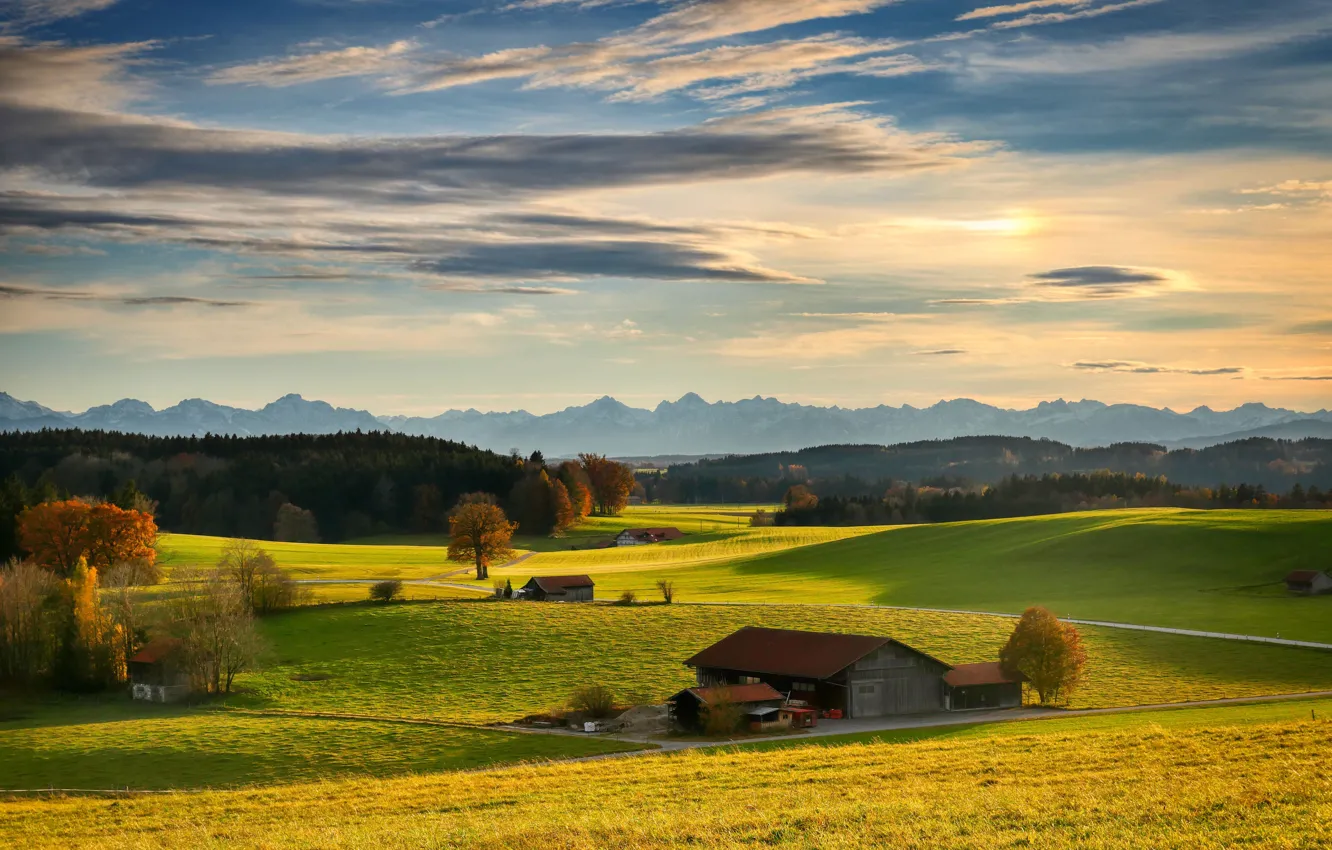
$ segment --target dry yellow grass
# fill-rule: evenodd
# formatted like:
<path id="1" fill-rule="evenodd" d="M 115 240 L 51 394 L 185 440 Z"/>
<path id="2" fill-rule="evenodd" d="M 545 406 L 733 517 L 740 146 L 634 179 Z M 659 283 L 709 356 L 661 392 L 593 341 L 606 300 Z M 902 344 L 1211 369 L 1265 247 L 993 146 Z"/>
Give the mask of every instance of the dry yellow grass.
<path id="1" fill-rule="evenodd" d="M 386 780 L 297 785 L 282 789 L 125 799 L 42 799 L 0 803 L 0 844 L 33 848 L 57 847 L 504 848 L 826 847 L 1067 848 L 1317 848 L 1332 844 L 1332 775 L 1326 770 L 1332 727 L 1327 721 L 1300 721 L 1252 726 L 1178 730 L 1152 725 L 1117 731 L 748 752 L 729 750 Z"/>

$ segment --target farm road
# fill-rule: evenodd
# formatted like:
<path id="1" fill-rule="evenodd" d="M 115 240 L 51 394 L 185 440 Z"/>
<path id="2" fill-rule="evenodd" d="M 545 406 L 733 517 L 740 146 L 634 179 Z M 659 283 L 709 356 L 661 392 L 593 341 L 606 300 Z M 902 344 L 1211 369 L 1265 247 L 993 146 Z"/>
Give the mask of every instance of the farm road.
<path id="1" fill-rule="evenodd" d="M 711 741 L 676 741 L 656 739 L 640 735 L 607 735 L 603 737 L 633 743 L 659 744 L 659 748 L 555 760 L 563 763 L 633 757 L 691 749 L 737 746 L 775 741 L 803 742 L 822 737 L 912 729 L 925 729 L 988 723 L 1028 722 L 1073 717 L 1137 712 L 1293 701 L 1332 697 L 1332 690 L 1305 693 L 1257 696 L 1120 707 L 1069 710 L 1039 707 L 935 714 L 891 718 L 849 719 L 837 721 L 823 721 L 824 725 L 798 735 L 741 740 Z M 586 733 L 569 730 L 534 730 L 521 727 L 499 726 L 507 730 L 585 737 Z"/>

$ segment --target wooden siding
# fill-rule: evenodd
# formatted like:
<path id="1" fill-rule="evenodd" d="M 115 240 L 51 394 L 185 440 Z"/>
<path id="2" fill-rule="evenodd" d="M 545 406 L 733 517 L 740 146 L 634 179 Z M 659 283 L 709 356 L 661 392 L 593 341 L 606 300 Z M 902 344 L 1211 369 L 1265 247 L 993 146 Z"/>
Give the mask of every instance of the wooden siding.
<path id="1" fill-rule="evenodd" d="M 862 718 L 939 711 L 944 710 L 944 689 L 942 678 L 948 667 L 898 644 L 888 644 L 863 658 L 847 670 L 849 717 Z"/>

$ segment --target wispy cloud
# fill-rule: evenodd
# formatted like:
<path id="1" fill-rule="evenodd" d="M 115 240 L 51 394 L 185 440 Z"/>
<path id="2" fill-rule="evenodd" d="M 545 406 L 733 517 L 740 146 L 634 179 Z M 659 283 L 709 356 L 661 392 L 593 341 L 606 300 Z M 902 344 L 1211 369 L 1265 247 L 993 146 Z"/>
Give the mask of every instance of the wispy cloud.
<path id="1" fill-rule="evenodd" d="M 119 294 L 89 291 L 13 285 L 0 283 L 0 299 L 38 299 L 48 301 L 98 302 L 128 307 L 151 307 L 196 306 L 219 308 L 249 307 L 250 302 L 222 300 L 184 295 L 159 295 Z"/>
<path id="2" fill-rule="evenodd" d="M 1151 296 L 1173 288 L 1181 288 L 1186 281 L 1178 273 L 1164 270 L 1119 266 L 1083 266 L 1059 269 L 1028 275 L 1028 286 L 1047 297 L 1059 299 L 1102 299 Z"/>
<path id="3" fill-rule="evenodd" d="M 232 66 L 215 71 L 206 80 L 211 84 L 235 84 L 283 87 L 343 77 L 390 74 L 406 70 L 406 56 L 418 46 L 414 41 L 400 40 L 378 47 L 355 46 L 326 51 L 306 53 L 244 65 Z"/>
<path id="4" fill-rule="evenodd" d="M 108 8 L 120 0 L 5 0 L 0 6 L 0 20 L 6 20 L 17 26 L 23 27 L 46 24 L 65 19 L 77 17 Z"/>
<path id="5" fill-rule="evenodd" d="M 1102 372 L 1113 372 L 1135 374 L 1177 374 L 1201 376 L 1230 375 L 1242 374 L 1247 371 L 1244 367 L 1230 367 L 1196 368 L 1156 365 L 1133 361 L 1081 361 L 1070 364 L 1070 368 L 1083 371 Z"/>

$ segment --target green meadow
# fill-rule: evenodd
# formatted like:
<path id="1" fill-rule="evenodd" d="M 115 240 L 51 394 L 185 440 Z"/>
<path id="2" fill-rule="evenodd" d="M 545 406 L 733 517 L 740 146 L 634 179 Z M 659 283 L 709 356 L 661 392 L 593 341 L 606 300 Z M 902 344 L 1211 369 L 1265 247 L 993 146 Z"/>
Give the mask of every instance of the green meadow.
<path id="1" fill-rule="evenodd" d="M 639 549 L 540 554 L 494 574 L 520 576 L 545 572 L 588 572 L 598 580 L 598 596 L 614 597 L 627 588 L 650 596 L 657 579 L 671 579 L 683 601 L 865 603 L 1018 613 L 1033 604 L 1045 605 L 1060 616 L 1332 642 L 1332 596 L 1308 598 L 1288 596 L 1281 579 L 1292 569 L 1332 569 L 1332 511 L 1196 511 L 1171 508 L 1088 512 L 1003 520 L 866 529 L 804 529 L 815 533 L 846 532 L 845 539 L 788 538 L 792 545 L 778 549 L 776 540 L 755 544 L 745 536 L 798 532 L 802 529 L 747 529 L 696 544 L 686 540 Z M 744 551 L 755 545 L 775 547 L 765 552 Z"/>
<path id="2" fill-rule="evenodd" d="M 1012 620 L 992 617 L 862 608 L 783 606 L 548 604 L 529 602 L 465 601 L 374 606 L 315 607 L 265 619 L 262 630 L 273 650 L 264 670 L 240 678 L 242 692 L 228 702 L 235 706 L 491 723 L 563 706 L 577 685 L 605 684 L 626 702 L 657 702 L 693 682 L 692 672 L 681 663 L 695 652 L 745 624 L 888 635 L 952 663 L 993 660 L 1012 627 Z M 1089 655 L 1085 684 L 1073 696 L 1073 707 L 1118 706 L 1323 690 L 1332 686 L 1332 653 L 1085 626 L 1083 632 Z"/>

